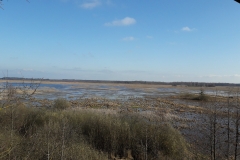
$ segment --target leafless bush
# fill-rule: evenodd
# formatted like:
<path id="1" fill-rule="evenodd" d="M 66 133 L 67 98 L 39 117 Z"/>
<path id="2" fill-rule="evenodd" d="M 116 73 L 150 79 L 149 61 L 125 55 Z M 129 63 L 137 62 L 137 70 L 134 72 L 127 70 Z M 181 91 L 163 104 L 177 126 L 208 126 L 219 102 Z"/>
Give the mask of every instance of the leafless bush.
<path id="1" fill-rule="evenodd" d="M 53 105 L 53 109 L 58 110 L 63 110 L 71 107 L 70 103 L 65 99 L 61 98 L 55 100 Z"/>

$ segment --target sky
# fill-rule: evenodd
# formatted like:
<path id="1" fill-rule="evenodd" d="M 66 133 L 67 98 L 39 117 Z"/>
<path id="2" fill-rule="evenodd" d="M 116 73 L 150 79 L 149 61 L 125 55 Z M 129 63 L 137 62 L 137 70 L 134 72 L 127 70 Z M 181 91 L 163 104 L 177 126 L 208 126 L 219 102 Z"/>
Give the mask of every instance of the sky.
<path id="1" fill-rule="evenodd" d="M 103 80 L 151 81 L 172 82 L 186 81 L 191 82 L 217 82 L 240 83 L 240 5 L 233 0 L 31 0 L 27 1 L 23 0 L 3 0 L 3 4 L 0 10 L 0 77 L 12 77 L 58 79 Z"/>

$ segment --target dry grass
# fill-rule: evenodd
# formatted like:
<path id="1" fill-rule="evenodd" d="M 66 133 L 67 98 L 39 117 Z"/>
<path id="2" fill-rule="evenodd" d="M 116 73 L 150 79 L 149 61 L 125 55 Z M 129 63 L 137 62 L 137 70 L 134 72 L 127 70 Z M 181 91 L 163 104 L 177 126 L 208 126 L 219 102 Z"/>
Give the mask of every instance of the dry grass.
<path id="1" fill-rule="evenodd" d="M 152 117 L 152 112 L 139 114 L 134 113 L 120 114 L 116 111 L 112 110 L 78 109 L 71 110 L 71 109 L 55 111 L 51 110 L 23 107 L 25 106 L 14 106 L 14 108 L 8 108 L 0 110 L 0 125 L 2 126 L 0 130 L 0 153 L 4 158 L 11 157 L 8 159 L 46 159 L 50 153 L 51 159 L 61 159 L 62 157 L 71 157 L 71 159 L 107 159 L 108 155 L 122 158 L 126 158 L 127 153 L 131 151 L 131 156 L 135 159 L 142 159 L 147 154 L 150 159 L 157 158 L 159 153 L 165 157 L 176 159 L 181 159 L 188 154 L 187 144 L 179 132 L 174 129 L 168 124 L 158 123 L 160 124 L 154 124 L 147 120 L 147 116 Z"/>

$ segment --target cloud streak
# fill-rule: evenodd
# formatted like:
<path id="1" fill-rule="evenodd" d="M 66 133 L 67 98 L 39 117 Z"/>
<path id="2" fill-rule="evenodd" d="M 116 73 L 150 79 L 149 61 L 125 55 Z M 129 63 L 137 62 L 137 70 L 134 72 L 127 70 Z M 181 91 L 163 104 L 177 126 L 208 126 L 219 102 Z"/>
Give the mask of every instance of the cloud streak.
<path id="1" fill-rule="evenodd" d="M 181 30 L 185 32 L 190 32 L 196 30 L 195 28 L 190 28 L 186 26 L 187 27 L 183 27 Z"/>
<path id="2" fill-rule="evenodd" d="M 135 38 L 131 36 L 130 37 L 126 37 L 121 40 L 125 41 L 131 41 L 135 40 Z"/>
<path id="3" fill-rule="evenodd" d="M 212 74 L 205 76 L 211 78 L 216 77 L 220 78 L 231 77 L 235 77 L 240 78 L 240 74 L 228 75 L 221 75 Z"/>
<path id="4" fill-rule="evenodd" d="M 101 5 L 101 2 L 98 0 L 94 0 L 92 1 L 83 3 L 82 5 L 81 3 L 81 8 L 88 9 L 92 9 L 97 7 Z"/>
<path id="5" fill-rule="evenodd" d="M 147 35 L 146 38 L 151 39 L 153 39 L 153 36 L 151 36 Z"/>
<path id="6" fill-rule="evenodd" d="M 132 25 L 136 23 L 136 20 L 134 18 L 128 17 L 126 17 L 120 20 L 115 20 L 111 22 L 108 22 L 103 25 L 107 26 L 127 26 Z"/>

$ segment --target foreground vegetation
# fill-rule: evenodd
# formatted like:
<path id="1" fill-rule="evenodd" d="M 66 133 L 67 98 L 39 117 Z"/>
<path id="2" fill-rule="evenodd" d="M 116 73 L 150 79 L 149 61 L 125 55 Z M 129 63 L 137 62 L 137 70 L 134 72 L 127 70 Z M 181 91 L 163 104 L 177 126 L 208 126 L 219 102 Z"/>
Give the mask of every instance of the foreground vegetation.
<path id="1" fill-rule="evenodd" d="M 134 159 L 138 160 L 163 159 L 212 159 L 210 160 L 220 159 L 237 160 L 239 157 L 240 149 L 239 144 L 240 112 L 238 91 L 233 93 L 229 93 L 228 97 L 206 95 L 203 90 L 196 94 L 181 94 L 177 97 L 164 98 L 160 97 L 137 98 L 131 97 L 124 100 L 97 98 L 82 98 L 74 100 L 57 99 L 55 101 L 43 99 L 36 99 L 32 97 L 36 90 L 38 85 L 26 87 L 13 87 L 7 83 L 2 90 L 0 87 L 0 159 L 91 159 L 105 159 L 126 160 Z"/>
<path id="2" fill-rule="evenodd" d="M 16 104 L 0 110 L 0 158 L 3 159 L 86 159 L 113 159 L 117 157 L 125 159 L 158 159 L 162 158 L 177 159 L 184 159 L 184 157 L 189 156 L 187 144 L 179 132 L 174 129 L 168 124 L 154 124 L 134 114 L 127 114 L 123 115 L 109 114 L 85 110 L 73 110 L 71 109 L 63 110 L 61 105 L 66 102 L 62 102 L 56 101 L 53 109 L 34 108 Z"/>
<path id="3" fill-rule="evenodd" d="M 169 159 L 184 159 L 190 156 L 188 152 L 188 146 L 181 134 L 167 123 L 157 123 L 151 122 L 147 119 L 135 113 L 115 114 L 110 112 L 106 113 L 95 110 L 88 109 L 72 108 L 69 102 L 63 99 L 58 99 L 50 106 L 33 107 L 37 103 L 33 101 L 32 96 L 39 85 L 34 85 L 21 87 L 13 87 L 7 82 L 0 91 L 0 159 L 38 159 L 42 160 L 59 159 L 70 159 L 74 160 L 85 159 L 95 160 L 108 159 Z"/>

